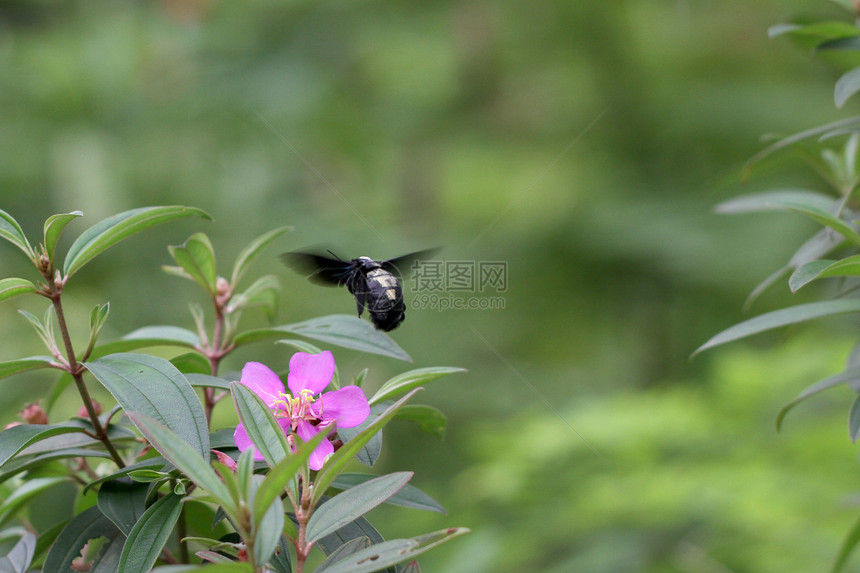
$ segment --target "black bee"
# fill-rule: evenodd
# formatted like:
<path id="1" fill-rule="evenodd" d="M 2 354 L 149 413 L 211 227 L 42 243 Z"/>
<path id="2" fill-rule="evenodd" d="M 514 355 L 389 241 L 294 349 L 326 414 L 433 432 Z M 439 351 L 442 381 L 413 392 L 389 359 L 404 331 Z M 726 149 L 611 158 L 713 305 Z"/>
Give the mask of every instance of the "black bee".
<path id="1" fill-rule="evenodd" d="M 314 254 L 299 252 L 289 252 L 281 255 L 282 262 L 299 272 L 309 273 L 308 279 L 317 284 L 328 286 L 345 286 L 355 298 L 359 318 L 367 307 L 372 322 L 377 329 L 387 332 L 397 327 L 405 318 L 405 304 L 400 279 L 404 270 L 408 271 L 412 262 L 423 257 L 429 257 L 436 250 L 426 250 L 408 254 L 397 258 L 379 262 L 365 256 L 346 261 L 329 252 L 335 259 Z"/>

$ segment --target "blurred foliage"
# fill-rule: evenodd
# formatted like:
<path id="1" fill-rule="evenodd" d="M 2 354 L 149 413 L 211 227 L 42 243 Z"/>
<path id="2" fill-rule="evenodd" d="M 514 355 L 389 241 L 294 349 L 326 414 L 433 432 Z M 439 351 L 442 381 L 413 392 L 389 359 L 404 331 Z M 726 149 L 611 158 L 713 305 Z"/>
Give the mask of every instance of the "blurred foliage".
<path id="1" fill-rule="evenodd" d="M 507 261 L 509 286 L 503 311 L 410 311 L 395 337 L 419 365 L 465 365 L 471 372 L 428 389 L 450 418 L 450 435 L 442 442 L 412 435 L 424 448 L 404 451 L 395 435 L 386 437 L 387 469 L 417 469 L 415 482 L 449 507 L 451 521 L 473 527 L 471 538 L 426 557 L 427 571 L 650 571 L 810 571 L 827 567 L 856 512 L 839 508 L 857 472 L 841 408 L 822 398 L 791 412 L 783 435 L 772 428 L 776 411 L 810 380 L 797 370 L 815 369 L 818 377 L 839 370 L 831 346 L 843 347 L 837 331 L 815 356 L 806 347 L 722 351 L 688 362 L 687 356 L 713 333 L 740 320 L 746 293 L 797 248 L 813 226 L 793 216 L 716 217 L 711 206 L 739 193 L 741 167 L 761 146 L 761 133 L 787 134 L 837 118 L 830 88 L 839 71 L 815 62 L 784 40 L 767 40 L 767 28 L 799 12 L 843 16 L 834 3 L 794 0 L 547 2 L 220 2 L 216 0 L 108 1 L 0 0 L 0 204 L 33 235 L 48 214 L 81 209 L 90 225 L 109 213 L 151 204 L 192 204 L 214 215 L 216 225 L 185 222 L 122 246 L 82 271 L 71 322 L 86 325 L 88 311 L 106 292 L 112 306 L 104 340 L 148 322 L 192 325 L 185 308 L 159 296 L 166 290 L 198 296 L 174 277 L 142 280 L 170 259 L 164 245 L 204 230 L 229 261 L 251 238 L 285 223 L 296 229 L 280 243 L 284 250 L 322 244 L 342 256 L 390 257 L 441 244 L 443 260 Z M 317 288 L 287 271 L 273 258 L 267 264 L 282 277 L 285 294 L 279 323 L 353 309 L 346 293 Z M 13 303 L 0 306 L 3 358 L 33 354 L 39 346 Z M 813 183 L 807 173 L 774 161 L 755 174 L 744 190 Z M 4 386 L 6 420 L 51 381 L 25 374 Z M 756 303 L 755 312 L 806 299 L 781 288 Z M 382 359 L 370 364 L 369 386 L 387 379 L 397 366 Z M 22 268 L 6 250 L 0 253 L 0 276 L 17 275 Z M 342 375 L 361 369 L 344 353 L 337 355 Z M 267 356 L 238 354 L 228 370 Z M 215 411 L 223 425 L 235 422 L 232 411 Z"/>

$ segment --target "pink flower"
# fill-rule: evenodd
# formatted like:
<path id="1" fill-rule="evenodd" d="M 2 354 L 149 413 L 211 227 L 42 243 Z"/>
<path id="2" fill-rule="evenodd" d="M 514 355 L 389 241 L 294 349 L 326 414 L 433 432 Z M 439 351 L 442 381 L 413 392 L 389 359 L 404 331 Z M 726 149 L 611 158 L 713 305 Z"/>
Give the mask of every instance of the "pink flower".
<path id="1" fill-rule="evenodd" d="M 292 446 L 295 434 L 303 441 L 309 441 L 318 433 L 332 427 L 349 428 L 357 426 L 364 422 L 371 412 L 366 396 L 359 387 L 352 385 L 333 391 L 321 393 L 330 382 L 335 372 L 335 361 L 329 350 L 318 354 L 296 353 L 291 357 L 287 385 L 291 393 L 286 393 L 283 383 L 273 371 L 261 363 L 249 362 L 243 368 L 240 382 L 257 394 L 272 410 Z M 309 464 L 311 469 L 318 470 L 322 467 L 327 457 L 335 451 L 330 439 L 324 439 L 310 456 Z M 240 422 L 234 433 L 234 441 L 241 451 L 254 447 L 244 427 Z M 260 452 L 255 452 L 255 460 L 264 460 Z"/>

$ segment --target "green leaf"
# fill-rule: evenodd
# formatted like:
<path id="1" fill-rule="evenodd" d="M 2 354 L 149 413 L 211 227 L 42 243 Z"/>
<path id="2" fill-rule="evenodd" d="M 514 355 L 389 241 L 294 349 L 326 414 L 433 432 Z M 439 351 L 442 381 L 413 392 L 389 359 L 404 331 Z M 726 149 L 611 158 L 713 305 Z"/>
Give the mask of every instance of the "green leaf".
<path id="1" fill-rule="evenodd" d="M 31 533 L 25 533 L 10 551 L 0 559 L 0 571 L 7 573 L 25 573 L 28 569 L 34 557 L 37 541 L 36 536 Z"/>
<path id="2" fill-rule="evenodd" d="M 807 263 L 797 268 L 791 275 L 788 282 L 791 292 L 794 293 L 807 284 L 820 277 L 822 272 L 834 262 L 830 260 L 815 260 Z"/>
<path id="3" fill-rule="evenodd" d="M 5 522 L 15 515 L 15 513 L 23 507 L 28 505 L 35 496 L 59 484 L 70 481 L 65 477 L 45 477 L 30 479 L 19 486 L 7 497 L 0 504 L 0 525 L 5 524 Z"/>
<path id="4" fill-rule="evenodd" d="M 35 356 L 4 362 L 0 362 L 0 378 L 2 378 L 22 372 L 44 368 L 50 368 L 52 360 L 49 356 Z"/>
<path id="5" fill-rule="evenodd" d="M 251 564 L 244 562 L 233 562 L 227 563 L 200 565 L 175 565 L 158 567 L 152 570 L 152 573 L 189 573 L 193 572 L 210 573 L 254 573 Z"/>
<path id="6" fill-rule="evenodd" d="M 333 481 L 343 470 L 353 456 L 379 431 L 391 420 L 398 410 L 410 400 L 420 389 L 416 388 L 386 409 L 376 420 L 351 440 L 343 445 L 331 456 L 327 460 L 318 473 L 315 482 L 314 503 L 318 502 L 323 494 Z"/>
<path id="7" fill-rule="evenodd" d="M 119 570 L 125 573 L 146 573 L 152 568 L 178 520 L 182 508 L 181 497 L 173 493 L 169 493 L 150 506 L 136 523 L 128 535 L 121 554 Z"/>
<path id="8" fill-rule="evenodd" d="M 248 387 L 237 382 L 231 382 L 230 386 L 237 413 L 248 435 L 255 447 L 264 458 L 269 466 L 273 467 L 290 454 L 290 449 L 283 430 L 275 419 L 270 408 Z"/>
<path id="9" fill-rule="evenodd" d="M 232 296 L 226 310 L 229 313 L 249 307 L 254 306 L 263 306 L 268 318 L 273 319 L 277 308 L 277 303 L 280 290 L 280 286 L 277 278 L 271 275 L 267 275 L 260 278 L 253 283 L 244 291 Z"/>
<path id="10" fill-rule="evenodd" d="M 18 222 L 7 212 L 0 209 L 0 238 L 4 238 L 22 250 L 31 260 L 35 261 L 36 257 L 35 253 Z"/>
<path id="11" fill-rule="evenodd" d="M 850 411 L 849 420 L 849 432 L 852 442 L 856 442 L 860 434 L 860 396 L 858 396 L 853 403 Z"/>
<path id="12" fill-rule="evenodd" d="M 212 376 L 207 374 L 190 373 L 185 376 L 193 387 L 210 387 L 230 391 L 230 381 L 219 377 Z"/>
<path id="13" fill-rule="evenodd" d="M 858 520 L 852 527 L 848 534 L 842 542 L 837 558 L 831 570 L 832 573 L 838 573 L 842 571 L 851 553 L 860 541 L 860 520 Z"/>
<path id="14" fill-rule="evenodd" d="M 127 411 L 127 415 L 162 456 L 187 476 L 194 483 L 220 500 L 225 509 L 232 507 L 232 498 L 229 492 L 211 467 L 208 462 L 209 456 L 208 451 L 203 458 L 198 451 L 181 439 L 167 427 L 143 414 Z"/>
<path id="15" fill-rule="evenodd" d="M 260 516 L 254 516 L 255 520 L 260 520 L 260 525 L 254 529 L 254 556 L 257 563 L 265 563 L 269 561 L 279 543 L 284 526 L 285 516 L 283 505 L 278 497 L 276 502 L 270 504 L 267 511 Z M 255 476 L 256 479 L 261 480 L 263 476 Z"/>
<path id="16" fill-rule="evenodd" d="M 108 517 L 127 537 L 146 510 L 146 503 L 149 491 L 148 483 L 141 483 L 125 477 L 105 482 L 99 489 L 97 497 L 97 504 L 102 514 Z"/>
<path id="17" fill-rule="evenodd" d="M 108 541 L 102 548 L 102 558 L 113 553 L 115 545 L 121 548 L 125 538 L 116 526 L 100 512 L 97 506 L 92 506 L 74 517 L 62 531 L 51 548 L 46 558 L 43 571 L 62 572 L 71 570 L 73 560 L 81 556 L 81 551 L 90 540 L 104 538 Z M 95 568 L 91 571 L 105 571 Z"/>
<path id="18" fill-rule="evenodd" d="M 97 342 L 99 335 L 108 315 L 110 308 L 109 302 L 102 305 L 96 305 L 91 312 L 90 319 L 90 333 L 86 349 L 82 355 L 84 361 L 89 358 Z"/>
<path id="19" fill-rule="evenodd" d="M 29 445 L 42 440 L 65 433 L 84 433 L 84 427 L 74 421 L 61 424 L 51 425 L 39 425 L 23 424 L 11 427 L 0 432 L 0 467 L 10 460 L 13 456 Z"/>
<path id="20" fill-rule="evenodd" d="M 860 90 L 860 66 L 843 74 L 836 82 L 834 96 L 835 104 L 837 108 L 841 108 L 849 98 Z"/>
<path id="21" fill-rule="evenodd" d="M 827 260 L 823 259 L 809 262 L 797 269 L 789 280 L 789 284 L 793 292 L 812 281 L 821 278 L 853 276 L 860 276 L 860 255 L 855 255 L 837 261 Z"/>
<path id="22" fill-rule="evenodd" d="M 314 573 L 322 573 L 336 563 L 361 550 L 365 549 L 371 545 L 369 537 L 363 536 L 350 539 L 326 557 L 326 559 L 314 571 Z"/>
<path id="23" fill-rule="evenodd" d="M 427 494 L 413 486 L 406 484 L 399 490 L 385 500 L 383 503 L 428 511 L 432 511 L 446 514 L 445 510 L 437 501 Z M 360 473 L 343 473 L 336 478 L 332 483 L 330 487 L 334 489 L 345 490 L 353 487 L 375 478 L 376 476 Z"/>
<path id="24" fill-rule="evenodd" d="M 71 246 L 64 263 L 63 274 L 69 277 L 94 258 L 111 247 L 128 237 L 141 231 L 172 220 L 192 216 L 200 216 L 206 219 L 211 219 L 205 212 L 196 208 L 181 206 L 159 206 L 134 209 L 108 217 L 87 230 L 78 237 Z"/>
<path id="25" fill-rule="evenodd" d="M 454 538 L 471 531 L 466 528 L 450 528 L 407 539 L 397 539 L 376 544 L 357 552 L 325 569 L 325 573 L 369 573 L 399 563 L 409 560 Z"/>
<path id="26" fill-rule="evenodd" d="M 51 451 L 43 454 L 33 455 L 18 455 L 14 460 L 7 463 L 0 474 L 0 483 L 7 480 L 17 474 L 26 471 L 32 470 L 55 460 L 73 457 L 89 457 L 110 459 L 110 455 L 105 451 L 73 447 Z"/>
<path id="27" fill-rule="evenodd" d="M 753 164 L 763 159 L 772 153 L 791 146 L 805 139 L 820 136 L 834 130 L 853 129 L 860 128 L 860 117 L 851 117 L 811 128 L 781 139 L 775 143 L 758 152 L 751 158 L 747 162 L 745 169 L 745 176 L 747 176 Z"/>
<path id="28" fill-rule="evenodd" d="M 139 412 L 160 422 L 194 448 L 200 456 L 208 456 L 210 447 L 207 421 L 203 408 L 196 394 L 187 380 L 170 362 L 162 358 L 140 354 L 123 353 L 110 355 L 84 363 L 87 369 L 109 390 L 126 412 Z"/>
<path id="29" fill-rule="evenodd" d="M 84 215 L 81 211 L 73 211 L 65 214 L 57 214 L 53 215 L 46 220 L 44 224 L 44 247 L 49 260 L 53 263 L 56 246 L 63 231 L 68 224 L 70 222 L 76 218 Z"/>
<path id="30" fill-rule="evenodd" d="M 143 327 L 125 335 L 122 339 L 104 344 L 95 348 L 92 354 L 93 358 L 142 348 L 158 346 L 174 346 L 185 347 L 194 349 L 200 342 L 198 335 L 192 331 L 184 328 L 167 325 Z"/>
<path id="31" fill-rule="evenodd" d="M 854 299 L 827 301 L 810 303 L 794 306 L 763 314 L 735 325 L 714 336 L 694 352 L 692 357 L 705 350 L 716 346 L 775 328 L 823 317 L 856 312 L 860 311 L 860 300 Z"/>
<path id="32" fill-rule="evenodd" d="M 246 247 L 242 251 L 237 258 L 234 264 L 231 276 L 230 284 L 235 286 L 241 279 L 247 269 L 248 265 L 259 255 L 261 251 L 275 239 L 285 233 L 293 229 L 289 226 L 284 226 L 272 230 L 256 238 Z"/>
<path id="33" fill-rule="evenodd" d="M 170 361 L 180 372 L 182 372 L 193 386 L 200 385 L 193 382 L 189 376 L 195 374 L 210 376 L 211 368 L 208 360 L 202 355 L 196 352 L 189 352 L 171 358 Z"/>
<path id="34" fill-rule="evenodd" d="M 377 330 L 368 322 L 351 315 L 335 314 L 297 323 L 271 328 L 247 331 L 237 336 L 234 341 L 237 346 L 258 340 L 273 337 L 282 336 L 286 333 L 294 334 L 362 352 L 377 354 L 411 362 L 411 357 L 385 333 Z"/>
<path id="35" fill-rule="evenodd" d="M 320 432 L 306 443 L 300 441 L 296 451 L 283 459 L 268 472 L 264 481 L 260 484 L 254 497 L 252 514 L 255 518 L 255 527 L 259 527 L 262 521 L 262 517 L 285 490 L 286 486 L 307 462 L 312 452 L 326 437 L 325 432 Z"/>
<path id="36" fill-rule="evenodd" d="M 367 480 L 342 492 L 316 508 L 308 523 L 307 530 L 307 541 L 311 543 L 333 532 L 376 507 L 399 491 L 413 476 L 413 472 L 396 472 Z"/>
<path id="37" fill-rule="evenodd" d="M 89 489 L 102 483 L 129 475 L 137 471 L 150 470 L 154 471 L 163 469 L 167 463 L 163 457 L 157 456 L 158 457 L 149 458 L 126 466 L 111 473 L 88 483 L 84 488 L 84 494 Z"/>
<path id="38" fill-rule="evenodd" d="M 37 291 L 36 286 L 28 280 L 20 278 L 8 278 L 0 280 L 0 301 L 8 299 L 21 294 L 33 293 Z"/>
<path id="39" fill-rule="evenodd" d="M 421 385 L 446 375 L 458 372 L 462 372 L 467 371 L 462 368 L 452 367 L 430 367 L 411 370 L 396 376 L 392 378 L 383 384 L 369 401 L 371 405 L 393 398 Z"/>
<path id="40" fill-rule="evenodd" d="M 195 233 L 181 246 L 172 246 L 168 247 L 170 254 L 180 267 L 187 273 L 190 278 L 202 286 L 211 296 L 215 295 L 217 274 L 216 269 L 214 249 L 208 237 L 203 233 Z"/>
<path id="41" fill-rule="evenodd" d="M 715 212 L 721 214 L 736 214 L 767 211 L 787 211 L 790 205 L 804 205 L 808 207 L 827 211 L 837 205 L 837 200 L 833 197 L 816 192 L 800 189 L 788 189 L 751 194 L 738 197 L 722 202 L 715 207 Z"/>
<path id="42" fill-rule="evenodd" d="M 406 405 L 395 415 L 395 419 L 399 419 L 409 421 L 416 424 L 421 431 L 439 438 L 444 437 L 446 431 L 447 419 L 445 415 L 438 409 L 428 405 Z"/>

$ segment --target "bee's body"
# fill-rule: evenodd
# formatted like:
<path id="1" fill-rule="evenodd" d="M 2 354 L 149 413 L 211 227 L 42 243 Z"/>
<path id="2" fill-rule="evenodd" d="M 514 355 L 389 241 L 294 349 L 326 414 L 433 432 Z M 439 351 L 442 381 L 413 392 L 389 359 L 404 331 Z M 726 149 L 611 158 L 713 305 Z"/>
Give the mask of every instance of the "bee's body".
<path id="1" fill-rule="evenodd" d="M 312 254 L 296 252 L 286 253 L 281 257 L 285 263 L 297 270 L 311 272 L 309 279 L 319 284 L 334 286 L 345 286 L 355 298 L 358 316 L 361 316 L 366 308 L 375 327 L 386 332 L 395 329 L 405 318 L 405 305 L 400 277 L 401 272 L 399 267 L 430 253 L 432 251 L 421 251 L 386 261 L 378 262 L 368 257 L 364 256 L 349 261 L 337 260 Z"/>

